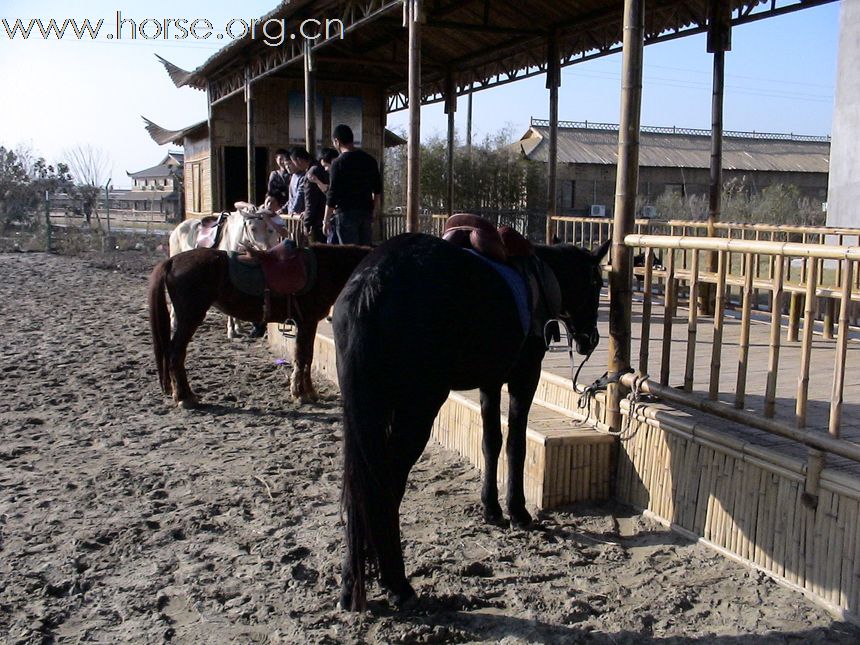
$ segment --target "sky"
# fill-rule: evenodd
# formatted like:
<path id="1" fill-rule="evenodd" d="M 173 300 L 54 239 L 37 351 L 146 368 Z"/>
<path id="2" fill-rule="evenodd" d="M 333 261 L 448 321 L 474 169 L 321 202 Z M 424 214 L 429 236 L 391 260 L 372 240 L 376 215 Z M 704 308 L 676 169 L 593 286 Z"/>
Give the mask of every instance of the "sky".
<path id="1" fill-rule="evenodd" d="M 178 129 L 207 118 L 205 93 L 189 88 L 176 88 L 156 58 L 156 53 L 185 69 L 192 71 L 228 41 L 114 39 L 76 40 L 69 31 L 63 39 L 9 38 L 0 22 L 0 147 L 28 146 L 51 163 L 63 159 L 68 149 L 88 144 L 102 149 L 109 159 L 114 186 L 130 186 L 127 174 L 157 164 L 172 146 L 157 146 L 143 128 L 142 115 L 169 129 Z M 832 120 L 840 3 L 834 3 L 734 28 L 731 51 L 726 54 L 726 85 L 723 127 L 728 130 L 830 135 Z M 641 124 L 709 129 L 710 125 L 712 56 L 706 53 L 704 34 L 646 47 Z M 242 4 L 220 0 L 201 0 L 132 2 L 95 0 L 72 3 L 49 0 L 0 0 L 0 18 L 12 22 L 16 19 L 104 19 L 106 33 L 115 25 L 118 13 L 139 23 L 146 19 L 208 19 L 218 28 L 233 18 L 256 19 L 276 6 L 277 0 L 246 0 Z M 559 113 L 561 120 L 615 123 L 619 121 L 621 54 L 567 67 L 563 71 Z M 478 140 L 506 128 L 517 137 L 527 130 L 530 118 L 548 118 L 548 93 L 543 75 L 474 94 L 473 106 L 473 136 Z M 422 138 L 445 135 L 446 119 L 440 103 L 422 109 Z M 388 127 L 396 130 L 408 127 L 408 114 L 404 111 L 389 115 Z M 461 97 L 456 118 L 458 133 L 465 133 L 466 99 Z"/>

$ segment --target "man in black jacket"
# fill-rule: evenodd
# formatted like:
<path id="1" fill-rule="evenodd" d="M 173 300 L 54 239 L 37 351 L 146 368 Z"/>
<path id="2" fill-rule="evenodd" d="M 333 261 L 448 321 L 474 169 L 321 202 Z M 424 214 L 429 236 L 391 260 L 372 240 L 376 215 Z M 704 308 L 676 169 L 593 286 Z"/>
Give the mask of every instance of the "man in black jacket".
<path id="1" fill-rule="evenodd" d="M 371 155 L 355 147 L 353 131 L 346 125 L 337 125 L 333 132 L 333 145 L 341 154 L 332 164 L 324 220 L 324 229 L 327 234 L 332 227 L 332 217 L 336 215 L 337 234 L 342 244 L 355 244 L 370 245 L 372 241 L 372 222 L 379 209 L 381 201 L 382 183 L 377 162 Z"/>
<path id="2" fill-rule="evenodd" d="M 302 199 L 297 199 L 296 203 L 302 206 L 301 216 L 304 231 L 312 242 L 325 242 L 326 238 L 323 232 L 323 219 L 326 201 L 326 196 L 317 184 L 308 180 L 309 175 L 318 170 L 318 164 L 304 148 L 296 147 L 291 150 L 291 158 L 292 164 L 301 177 L 298 188 L 302 195 Z"/>

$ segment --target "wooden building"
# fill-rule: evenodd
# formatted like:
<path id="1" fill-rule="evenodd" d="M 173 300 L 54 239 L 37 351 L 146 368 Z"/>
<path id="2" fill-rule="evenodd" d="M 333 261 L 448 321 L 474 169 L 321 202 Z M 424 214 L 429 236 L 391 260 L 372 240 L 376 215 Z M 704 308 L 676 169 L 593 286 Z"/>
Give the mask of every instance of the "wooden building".
<path id="1" fill-rule="evenodd" d="M 161 213 L 166 221 L 177 221 L 182 219 L 184 214 L 182 194 L 184 154 L 177 152 L 168 152 L 162 161 L 155 166 L 135 172 L 127 172 L 133 183 L 131 191 L 117 193 L 116 199 L 112 196 L 113 208 L 131 212 Z"/>
<path id="2" fill-rule="evenodd" d="M 753 193 L 776 184 L 795 185 L 803 196 L 823 204 L 827 199 L 830 137 L 745 132 L 723 132 L 723 182 L 740 181 Z M 558 214 L 609 217 L 613 216 L 618 152 L 618 126 L 612 123 L 559 122 L 558 139 Z M 667 192 L 681 196 L 708 195 L 710 180 L 711 131 L 707 130 L 642 126 L 640 132 L 639 175 L 637 217 L 661 217 L 655 205 L 656 199 Z M 512 147 L 529 160 L 548 163 L 549 121 L 533 119 L 529 129 Z"/>

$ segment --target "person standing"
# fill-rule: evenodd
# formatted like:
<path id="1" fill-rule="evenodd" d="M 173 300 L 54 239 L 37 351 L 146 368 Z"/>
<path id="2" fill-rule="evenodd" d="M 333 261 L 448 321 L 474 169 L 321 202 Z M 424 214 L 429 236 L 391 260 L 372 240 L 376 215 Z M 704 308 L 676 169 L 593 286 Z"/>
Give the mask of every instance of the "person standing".
<path id="1" fill-rule="evenodd" d="M 283 206 L 288 203 L 289 195 L 290 172 L 289 167 L 290 160 L 288 151 L 282 148 L 275 151 L 275 160 L 278 168 L 270 173 L 268 185 L 267 193 L 271 195 Z M 284 212 L 282 208 L 280 212 Z"/>
<path id="2" fill-rule="evenodd" d="M 338 157 L 338 152 L 331 148 L 324 148 L 319 159 L 319 165 L 315 166 L 307 172 L 306 177 L 307 181 L 316 185 L 324 196 L 327 195 L 330 179 L 330 170 L 332 162 Z M 336 231 L 337 226 L 335 216 L 332 220 L 331 230 L 327 233 L 326 242 L 330 244 L 340 244 Z M 325 199 L 323 202 L 323 215 L 325 208 Z"/>
<path id="3" fill-rule="evenodd" d="M 334 148 L 341 153 L 332 163 L 323 225 L 326 233 L 332 230 L 332 217 L 336 217 L 336 230 L 340 243 L 370 245 L 372 241 L 372 223 L 381 204 L 382 183 L 377 162 L 371 155 L 355 147 L 353 132 L 349 126 L 341 124 L 335 127 L 332 135 Z"/>
<path id="4" fill-rule="evenodd" d="M 296 173 L 301 175 L 298 185 L 298 189 L 301 193 L 302 217 L 302 225 L 305 233 L 309 238 L 311 242 L 325 242 L 326 240 L 323 230 L 323 221 L 326 198 L 325 194 L 315 182 L 311 180 L 315 172 L 321 170 L 318 164 L 304 148 L 296 147 L 291 150 L 291 160 Z"/>

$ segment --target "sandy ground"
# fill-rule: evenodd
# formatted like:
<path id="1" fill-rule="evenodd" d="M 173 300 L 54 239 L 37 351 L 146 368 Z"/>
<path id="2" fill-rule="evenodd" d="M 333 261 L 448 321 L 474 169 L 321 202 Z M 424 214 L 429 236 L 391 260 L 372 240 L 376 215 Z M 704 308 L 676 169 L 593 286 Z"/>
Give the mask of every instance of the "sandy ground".
<path id="1" fill-rule="evenodd" d="M 393 612 L 375 587 L 370 590 L 371 610 L 358 616 L 336 610 L 342 530 L 339 509 L 340 414 L 335 390 L 325 387 L 320 404 L 298 406 L 285 398 L 287 367 L 276 363 L 261 341 L 225 341 L 221 315 L 213 315 L 194 340 L 189 357 L 190 378 L 207 405 L 192 413 L 177 409 L 158 391 L 145 312 L 145 278 L 156 256 L 130 252 L 118 256 L 59 257 L 40 254 L 0 254 L 0 633 L 10 643 L 69 642 L 260 642 L 559 643 L 719 642 L 723 643 L 860 642 L 860 629 L 837 622 L 797 593 L 680 538 L 618 506 L 576 507 L 539 515 L 536 529 L 523 533 L 484 525 L 478 520 L 479 473 L 455 455 L 432 445 L 414 470 L 402 511 L 407 569 L 422 600 L 416 611 Z"/>

